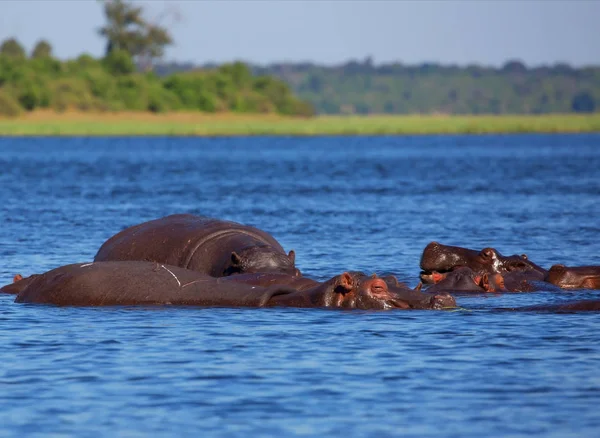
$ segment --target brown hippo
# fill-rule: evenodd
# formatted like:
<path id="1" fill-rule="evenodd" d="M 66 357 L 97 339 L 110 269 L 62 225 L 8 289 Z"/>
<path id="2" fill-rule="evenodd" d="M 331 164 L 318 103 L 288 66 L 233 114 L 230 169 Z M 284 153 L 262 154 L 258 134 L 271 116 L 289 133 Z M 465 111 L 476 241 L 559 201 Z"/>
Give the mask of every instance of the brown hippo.
<path id="1" fill-rule="evenodd" d="M 322 307 L 352 309 L 433 309 L 455 307 L 455 302 L 450 296 L 442 294 L 434 295 L 421 294 L 422 300 L 405 299 L 403 290 L 389 286 L 383 279 L 345 272 L 325 282 L 300 290 L 285 285 L 257 286 L 238 281 L 235 276 L 217 278 L 186 269 L 153 262 L 133 261 L 117 261 L 73 264 L 54 269 L 36 277 L 17 296 L 15 302 L 49 304 L 65 306 L 163 305 L 237 307 Z"/>
<path id="2" fill-rule="evenodd" d="M 277 272 L 300 275 L 299 271 L 295 268 L 295 254 L 293 250 L 286 254 L 280 244 L 268 233 L 253 227 L 233 222 L 188 214 L 176 214 L 147 222 L 127 228 L 109 239 L 103 244 L 95 256 L 94 261 L 122 261 L 126 260 L 151 261 L 189 269 L 215 277 L 227 276 L 235 273 L 254 272 Z"/>
<path id="3" fill-rule="evenodd" d="M 582 300 L 578 301 L 570 301 L 562 303 L 537 305 L 514 308 L 494 309 L 501 311 L 533 311 L 542 312 L 561 313 L 584 312 L 596 312 L 600 311 L 600 300 Z"/>
<path id="4" fill-rule="evenodd" d="M 556 264 L 551 267 L 547 274 L 545 281 L 564 289 L 600 289 L 600 266 L 592 266 L 570 267 L 560 264 Z"/>
<path id="5" fill-rule="evenodd" d="M 426 289 L 427 293 L 447 292 L 452 293 L 456 292 L 463 293 L 472 293 L 501 292 L 506 291 L 502 274 L 489 274 L 486 272 L 482 274 L 477 273 L 468 267 L 463 266 L 457 268 L 452 271 L 444 273 L 433 272 L 431 276 L 434 284 Z"/>
<path id="6" fill-rule="evenodd" d="M 521 255 L 504 256 L 493 248 L 485 248 L 480 251 L 454 246 L 443 245 L 437 242 L 431 242 L 425 248 L 420 261 L 421 273 L 421 280 L 425 283 L 433 283 L 432 272 L 443 273 L 448 272 L 458 267 L 465 266 L 478 273 L 494 274 L 515 271 L 526 272 L 531 280 L 543 280 L 546 274 L 545 270 L 529 260 L 525 254 Z"/>
<path id="7" fill-rule="evenodd" d="M 416 289 L 412 289 L 404 283 L 399 282 L 395 276 L 390 275 L 379 277 L 374 274 L 370 278 L 379 278 L 385 282 L 390 290 L 400 295 L 410 308 L 428 308 L 430 305 L 438 308 L 449 308 L 457 306 L 455 300 L 449 295 L 445 293 L 436 294 L 424 293 L 420 292 L 420 288 Z M 276 273 L 256 273 L 252 274 L 241 274 L 222 278 L 222 281 L 240 283 L 265 287 L 276 285 L 289 287 L 298 291 L 304 291 L 316 288 L 323 284 L 308 278 Z M 349 272 L 347 273 L 355 278 L 367 278 L 367 275 L 361 272 Z"/>
<path id="8" fill-rule="evenodd" d="M 513 271 L 491 274 L 484 272 L 483 274 L 474 272 L 472 269 L 462 266 L 446 273 L 431 272 L 431 278 L 434 284 L 425 290 L 428 292 L 433 292 L 446 291 L 451 293 L 456 292 L 528 292 L 545 291 L 560 292 L 561 289 L 550 283 L 544 281 L 532 280 L 528 272 L 518 271 Z"/>

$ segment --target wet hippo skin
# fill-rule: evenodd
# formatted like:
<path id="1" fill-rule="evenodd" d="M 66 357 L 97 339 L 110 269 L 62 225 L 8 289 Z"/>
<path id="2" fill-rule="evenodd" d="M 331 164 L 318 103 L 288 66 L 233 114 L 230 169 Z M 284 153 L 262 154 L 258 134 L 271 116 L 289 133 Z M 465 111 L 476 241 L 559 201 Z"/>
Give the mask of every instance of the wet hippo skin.
<path id="1" fill-rule="evenodd" d="M 570 267 L 560 264 L 552 266 L 548 272 L 545 281 L 564 289 L 600 289 L 600 266 L 592 266 Z"/>
<path id="2" fill-rule="evenodd" d="M 382 278 L 366 276 L 360 273 L 343 273 L 325 282 L 311 286 L 306 283 L 301 290 L 285 285 L 274 284 L 268 287 L 253 285 L 231 277 L 216 278 L 187 269 L 151 262 L 120 261 L 116 262 L 100 262 L 66 265 L 36 276 L 17 296 L 14 302 L 48 304 L 67 306 L 166 305 L 212 307 L 269 307 L 280 306 L 303 307 L 321 307 L 370 310 L 399 309 L 435 309 L 455 307 L 455 300 L 447 294 L 418 294 L 414 290 L 409 294 L 400 288 L 395 288 Z"/>
<path id="3" fill-rule="evenodd" d="M 295 254 L 293 250 L 286 254 L 278 242 L 269 234 L 256 228 L 229 221 L 188 214 L 178 214 L 142 223 L 125 229 L 107 240 L 97 252 L 94 261 L 122 261 L 126 260 L 151 261 L 189 269 L 212 276 L 217 277 L 246 272 L 279 272 L 300 275 L 299 271 L 295 268 Z"/>
<path id="4" fill-rule="evenodd" d="M 432 242 L 427 245 L 422 254 L 420 262 L 421 271 L 421 280 L 425 283 L 433 283 L 432 272 L 445 273 L 460 267 L 467 267 L 478 273 L 485 273 L 492 274 L 517 271 L 527 273 L 529 280 L 543 280 L 546 275 L 546 270 L 530 261 L 526 255 L 518 255 L 504 256 L 493 248 L 485 248 L 480 251 L 454 246 L 444 245 L 437 242 Z"/>

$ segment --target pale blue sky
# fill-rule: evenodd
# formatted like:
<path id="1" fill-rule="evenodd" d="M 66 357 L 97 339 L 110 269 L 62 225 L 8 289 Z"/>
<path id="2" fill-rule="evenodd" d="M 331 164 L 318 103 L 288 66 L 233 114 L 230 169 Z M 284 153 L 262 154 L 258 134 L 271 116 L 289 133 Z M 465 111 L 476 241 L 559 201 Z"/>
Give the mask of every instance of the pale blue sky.
<path id="1" fill-rule="evenodd" d="M 566 62 L 576 66 L 600 64 L 600 0 L 478 0 L 464 1 L 442 0 L 333 1 L 319 0 L 152 0 L 134 2 L 145 7 L 150 17 L 156 16 L 168 5 L 180 12 L 181 20 L 173 24 L 172 31 L 176 44 L 167 50 L 166 59 L 199 63 L 244 60 L 260 64 L 285 61 L 309 61 L 332 64 L 373 56 L 375 63 L 398 61 L 409 64 L 425 62 L 500 65 L 509 59 L 520 59 L 530 66 Z M 48 38 L 59 58 L 72 58 L 84 52 L 99 56 L 103 53 L 104 43 L 94 30 L 104 23 L 102 6 L 94 0 L 0 0 L 0 39 L 16 36 L 29 51 L 40 37 Z"/>

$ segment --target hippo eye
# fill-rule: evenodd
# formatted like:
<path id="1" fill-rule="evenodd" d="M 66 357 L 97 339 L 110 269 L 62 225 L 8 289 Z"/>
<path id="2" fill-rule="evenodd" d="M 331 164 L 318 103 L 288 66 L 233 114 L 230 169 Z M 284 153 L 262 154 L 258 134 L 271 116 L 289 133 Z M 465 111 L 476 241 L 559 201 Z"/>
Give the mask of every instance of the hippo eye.
<path id="1" fill-rule="evenodd" d="M 485 248 L 487 249 L 483 249 L 481 253 L 482 253 L 483 256 L 490 258 L 493 256 L 493 250 L 489 248 Z"/>
<path id="2" fill-rule="evenodd" d="M 528 260 L 528 258 L 526 254 L 522 254 L 521 257 L 526 260 Z"/>
<path id="3" fill-rule="evenodd" d="M 509 271 L 517 270 L 520 269 L 527 268 L 528 266 L 526 263 L 522 262 L 515 262 L 510 264 L 505 268 Z"/>

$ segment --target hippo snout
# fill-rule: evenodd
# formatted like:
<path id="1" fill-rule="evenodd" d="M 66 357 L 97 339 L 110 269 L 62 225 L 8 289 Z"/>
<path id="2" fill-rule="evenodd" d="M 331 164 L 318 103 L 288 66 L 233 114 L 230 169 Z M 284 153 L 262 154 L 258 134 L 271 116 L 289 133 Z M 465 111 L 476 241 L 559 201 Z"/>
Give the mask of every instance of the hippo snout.
<path id="1" fill-rule="evenodd" d="M 456 301 L 453 296 L 447 293 L 438 293 L 433 296 L 430 301 L 432 308 L 437 309 L 452 308 L 456 308 Z"/>

